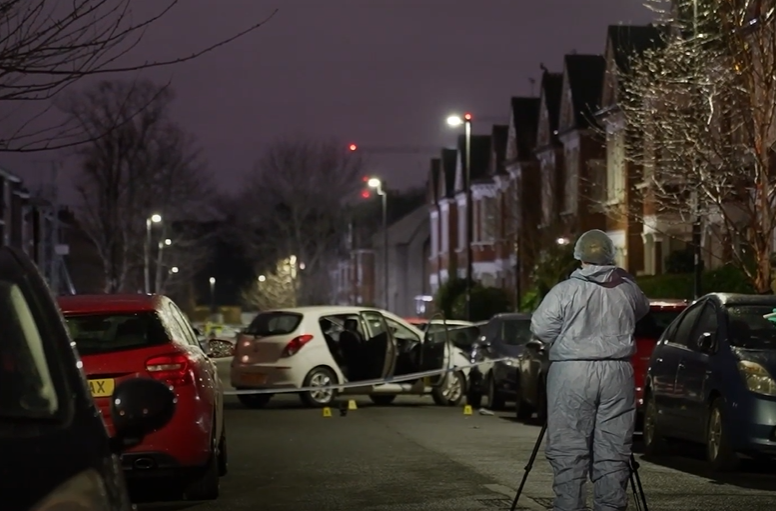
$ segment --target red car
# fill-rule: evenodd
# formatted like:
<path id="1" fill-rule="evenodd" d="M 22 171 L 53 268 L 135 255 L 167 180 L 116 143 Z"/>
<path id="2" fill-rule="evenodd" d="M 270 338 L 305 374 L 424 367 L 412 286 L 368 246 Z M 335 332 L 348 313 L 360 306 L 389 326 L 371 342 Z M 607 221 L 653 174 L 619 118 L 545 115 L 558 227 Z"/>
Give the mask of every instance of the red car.
<path id="1" fill-rule="evenodd" d="M 109 434 L 115 434 L 110 414 L 110 400 L 116 386 L 123 381 L 138 376 L 152 377 L 169 385 L 177 395 L 176 411 L 169 423 L 160 430 L 146 436 L 141 444 L 122 453 L 122 464 L 128 479 L 144 477 L 167 479 L 185 484 L 184 497 L 190 500 L 212 500 L 219 496 L 219 480 L 228 470 L 223 408 L 223 393 L 215 365 L 203 350 L 191 326 L 174 302 L 162 295 L 82 295 L 59 298 L 59 304 L 82 361 L 92 395 L 100 410 Z"/>

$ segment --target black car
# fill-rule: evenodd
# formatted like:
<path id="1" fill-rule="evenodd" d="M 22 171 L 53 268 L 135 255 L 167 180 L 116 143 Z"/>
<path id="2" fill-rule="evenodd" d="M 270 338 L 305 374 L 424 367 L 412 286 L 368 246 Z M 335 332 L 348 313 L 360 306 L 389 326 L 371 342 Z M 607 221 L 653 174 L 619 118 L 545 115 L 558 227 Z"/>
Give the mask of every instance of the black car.
<path id="1" fill-rule="evenodd" d="M 0 340 L 0 451 L 2 458 L 0 469 L 0 493 L 3 497 L 2 510 L 7 511 L 29 511 L 33 509 L 77 509 L 85 511 L 127 511 L 131 509 L 119 456 L 122 450 L 137 444 L 143 436 L 164 426 L 175 411 L 175 396 L 165 385 L 152 379 L 136 378 L 122 383 L 115 389 L 111 411 L 117 436 L 109 438 L 105 425 L 91 397 L 79 357 L 68 336 L 64 322 L 47 286 L 31 260 L 20 250 L 0 247 L 0 323 L 4 327 Z"/>
<path id="2" fill-rule="evenodd" d="M 471 406 L 478 407 L 482 405 L 483 397 L 487 396 L 487 406 L 493 410 L 502 409 L 507 401 L 514 401 L 516 393 L 516 364 L 526 345 L 531 339 L 530 324 L 531 318 L 530 314 L 514 313 L 505 313 L 494 316 L 481 330 L 481 334 L 470 350 L 471 363 L 484 363 L 471 369 L 467 400 Z M 510 359 L 496 362 L 491 362 L 502 358 Z"/>

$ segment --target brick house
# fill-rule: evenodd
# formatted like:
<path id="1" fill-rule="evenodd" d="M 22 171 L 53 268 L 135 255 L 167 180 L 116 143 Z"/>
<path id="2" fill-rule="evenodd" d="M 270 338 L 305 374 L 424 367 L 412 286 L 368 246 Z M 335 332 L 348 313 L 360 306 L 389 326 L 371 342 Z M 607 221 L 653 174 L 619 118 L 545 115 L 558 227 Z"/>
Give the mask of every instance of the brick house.
<path id="1" fill-rule="evenodd" d="M 517 302 L 528 286 L 536 252 L 539 247 L 538 228 L 541 222 L 541 184 L 538 161 L 533 150 L 536 145 L 536 138 L 541 105 L 539 97 L 512 97 L 510 103 L 510 112 L 504 166 L 510 181 L 510 190 L 505 191 L 504 203 L 509 204 L 505 214 L 508 220 L 504 223 L 508 231 L 505 237 L 513 243 L 515 248 L 513 264 L 517 269 L 515 281 L 513 285 Z"/>
<path id="2" fill-rule="evenodd" d="M 430 222 L 430 257 L 429 278 L 430 290 L 433 295 L 442 283 L 449 279 L 451 274 L 457 274 L 458 262 L 457 252 L 459 231 L 458 226 L 458 208 L 455 189 L 456 171 L 458 159 L 458 149 L 446 148 L 441 150 L 440 158 L 432 159 L 428 183 L 429 189 L 428 195 Z"/>
<path id="3" fill-rule="evenodd" d="M 616 246 L 616 262 L 635 275 L 647 273 L 660 273 L 654 257 L 657 253 L 666 254 L 665 248 L 652 242 L 648 251 L 652 262 L 649 267 L 645 267 L 645 244 L 644 234 L 656 234 L 645 228 L 643 220 L 643 206 L 639 186 L 642 181 L 642 169 L 632 159 L 628 153 L 629 140 L 626 140 L 626 126 L 624 116 L 617 103 L 622 90 L 617 81 L 630 70 L 629 61 L 652 48 L 657 48 L 662 42 L 662 31 L 653 25 L 641 26 L 630 26 L 616 25 L 608 27 L 605 54 L 606 66 L 600 109 L 596 114 L 597 121 L 602 125 L 606 138 L 606 158 L 605 177 L 599 177 L 601 183 L 605 183 L 605 189 L 599 196 L 602 200 L 600 205 L 607 215 L 606 230 Z"/>
<path id="4" fill-rule="evenodd" d="M 541 228 L 546 237 L 556 238 L 563 233 L 559 231 L 560 213 L 564 210 L 563 195 L 560 191 L 564 181 L 564 156 L 563 147 L 558 136 L 558 127 L 563 79 L 563 73 L 553 73 L 544 69 L 541 81 L 540 111 L 537 129 L 535 153 L 538 160 L 541 183 Z"/>
<path id="5" fill-rule="evenodd" d="M 494 245 L 490 240 L 496 224 L 496 187 L 489 173 L 492 143 L 490 135 L 471 135 L 470 177 L 471 181 L 473 221 L 472 254 L 472 278 L 486 286 L 494 286 L 497 276 Z M 466 199 L 464 174 L 466 153 L 465 135 L 458 136 L 455 182 L 455 198 L 457 206 L 458 241 L 456 249 L 458 277 L 465 278 L 467 265 Z"/>
<path id="6" fill-rule="evenodd" d="M 505 166 L 507 146 L 509 135 L 509 125 L 493 125 L 491 135 L 491 145 L 490 168 L 489 172 L 495 188 L 495 224 L 493 228 L 494 260 L 496 271 L 496 279 L 495 286 L 509 291 L 510 296 L 514 296 L 515 255 L 514 220 L 513 210 L 515 203 L 513 195 L 514 187 Z"/>
<path id="7" fill-rule="evenodd" d="M 558 127 L 558 138 L 562 144 L 564 156 L 563 186 L 559 188 L 558 193 L 562 194 L 561 229 L 560 236 L 572 240 L 581 233 L 590 229 L 606 229 L 606 218 L 600 208 L 594 208 L 596 199 L 594 192 L 598 184 L 593 182 L 593 177 L 599 175 L 596 170 L 602 168 L 606 157 L 602 134 L 595 123 L 594 114 L 599 110 L 606 62 L 602 55 L 583 55 L 571 54 L 564 57 L 563 80 Z"/>

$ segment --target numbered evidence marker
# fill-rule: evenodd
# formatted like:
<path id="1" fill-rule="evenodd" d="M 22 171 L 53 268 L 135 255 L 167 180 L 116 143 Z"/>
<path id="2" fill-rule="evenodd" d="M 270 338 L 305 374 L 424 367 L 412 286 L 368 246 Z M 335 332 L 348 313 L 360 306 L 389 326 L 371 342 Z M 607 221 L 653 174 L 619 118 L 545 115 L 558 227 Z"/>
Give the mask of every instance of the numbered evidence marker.
<path id="1" fill-rule="evenodd" d="M 331 408 L 327 407 L 324 407 L 322 412 L 322 416 L 325 418 L 329 418 L 332 417 Z"/>
<path id="2" fill-rule="evenodd" d="M 472 407 L 469 405 L 465 405 L 463 410 L 463 414 L 466 416 L 470 416 L 473 415 Z"/>
<path id="3" fill-rule="evenodd" d="M 349 400 L 348 403 L 348 410 L 357 410 L 357 404 L 355 400 Z"/>

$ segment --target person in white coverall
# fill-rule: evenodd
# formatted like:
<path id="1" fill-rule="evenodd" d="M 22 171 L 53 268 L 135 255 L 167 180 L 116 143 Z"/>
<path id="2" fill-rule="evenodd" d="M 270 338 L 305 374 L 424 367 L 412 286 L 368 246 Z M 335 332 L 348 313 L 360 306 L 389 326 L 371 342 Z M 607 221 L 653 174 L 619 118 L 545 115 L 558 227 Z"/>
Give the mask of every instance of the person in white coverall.
<path id="1" fill-rule="evenodd" d="M 629 480 L 635 413 L 635 385 L 631 358 L 637 349 L 633 338 L 635 323 L 649 312 L 649 301 L 637 285 L 634 278 L 614 263 L 614 246 L 609 237 L 601 230 L 591 230 L 581 235 L 575 245 L 574 257 L 583 266 L 550 291 L 532 316 L 532 334 L 548 345 L 550 366 L 547 378 L 547 396 L 548 416 L 546 454 L 554 473 L 554 511 L 583 511 L 586 507 L 585 485 L 589 476 L 594 486 L 594 511 L 625 511 L 627 504 L 627 484 Z"/>

